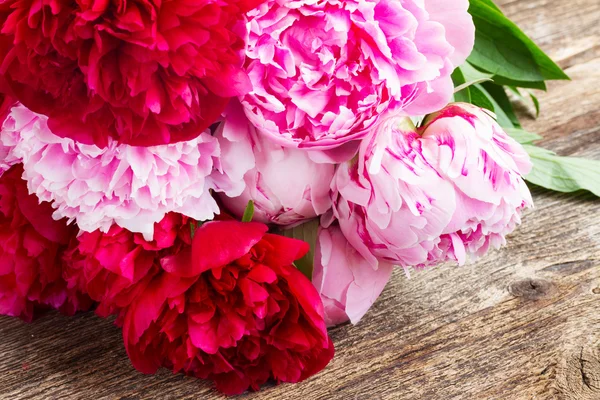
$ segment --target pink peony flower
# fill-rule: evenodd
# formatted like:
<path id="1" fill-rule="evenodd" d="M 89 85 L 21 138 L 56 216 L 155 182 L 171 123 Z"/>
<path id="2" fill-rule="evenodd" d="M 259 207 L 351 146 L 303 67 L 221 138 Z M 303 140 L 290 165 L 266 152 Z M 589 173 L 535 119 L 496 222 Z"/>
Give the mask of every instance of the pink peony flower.
<path id="1" fill-rule="evenodd" d="M 328 326 L 334 326 L 350 320 L 353 324 L 357 324 L 380 295 L 391 276 L 393 264 L 385 262 L 380 262 L 377 268 L 373 268 L 350 244 L 336 225 L 328 228 L 320 228 L 316 245 L 314 261 L 313 283 L 320 294 L 323 302 L 325 314 L 325 320 Z"/>
<path id="2" fill-rule="evenodd" d="M 85 310 L 91 306 L 90 299 L 79 291 L 68 287 L 62 276 L 61 255 L 70 239 L 76 234 L 75 227 L 68 227 L 65 220 L 56 221 L 52 219 L 52 209 L 49 203 L 39 203 L 35 196 L 28 194 L 26 184 L 21 178 L 23 171 L 20 165 L 16 165 L 0 177 L 0 314 L 18 317 L 30 322 L 38 311 L 50 308 L 57 309 L 70 316 L 79 310 Z"/>
<path id="3" fill-rule="evenodd" d="M 175 144 L 150 147 L 137 147 L 110 142 L 108 147 L 101 149 L 93 145 L 85 145 L 54 135 L 48 127 L 46 117 L 38 115 L 20 105 L 12 109 L 1 134 L 2 140 L 14 146 L 13 153 L 23 161 L 25 173 L 30 193 L 34 193 L 43 201 L 53 202 L 55 219 L 65 217 L 76 222 L 81 230 L 91 232 L 99 229 L 106 233 L 114 223 L 133 232 L 139 232 L 152 241 L 154 225 L 170 212 L 177 212 L 198 220 L 212 219 L 219 209 L 209 190 L 225 191 L 232 196 L 238 195 L 243 189 L 243 183 L 234 183 L 222 178 L 217 182 L 211 179 L 219 153 L 219 147 L 216 139 L 206 132 L 192 140 Z"/>
<path id="4" fill-rule="evenodd" d="M 431 259 L 441 234 L 450 222 L 455 208 L 455 195 L 453 186 L 438 173 L 423 156 L 421 149 L 421 140 L 409 118 L 389 118 L 381 121 L 362 143 L 357 159 L 340 165 L 336 173 L 332 186 L 334 192 L 333 209 L 342 230 L 349 242 L 372 266 L 376 267 L 379 260 L 406 266 L 439 262 L 439 258 Z"/>
<path id="5" fill-rule="evenodd" d="M 528 155 L 521 145 L 507 135 L 487 111 L 468 104 L 453 104 L 436 114 L 429 116 L 420 130 L 423 138 L 422 143 L 424 158 L 448 181 L 454 185 L 456 196 L 456 209 L 442 236 L 440 248 L 448 248 L 448 256 L 461 264 L 465 262 L 467 255 L 474 257 L 482 256 L 491 248 L 498 248 L 506 243 L 505 236 L 514 230 L 521 221 L 521 210 L 533 205 L 530 192 L 522 177 L 530 171 L 532 165 Z"/>
<path id="6" fill-rule="evenodd" d="M 230 97 L 245 93 L 251 89 L 248 78 L 243 70 L 246 24 L 244 13 L 259 4 L 261 0 L 225 0 L 218 2 L 202 0 L 192 2 L 133 0 L 129 1 L 55 0 L 5 0 L 0 5 L 0 79 L 15 97 L 33 111 L 49 116 L 50 128 L 59 136 L 68 137 L 80 142 L 105 147 L 110 137 L 121 143 L 143 146 L 151 146 L 190 140 L 196 137 L 219 117 Z"/>
<path id="7" fill-rule="evenodd" d="M 4 135 L 0 135 L 0 176 L 12 166 L 20 162 L 20 160 L 13 155 L 14 142 L 14 138 L 6 138 L 9 140 L 5 144 Z M 0 94 L 0 129 L 2 127 L 9 114 L 11 109 L 14 105 L 14 101 L 9 97 Z"/>
<path id="8" fill-rule="evenodd" d="M 505 235 L 511 232 L 520 221 L 521 210 L 532 205 L 531 195 L 522 177 L 532 166 L 524 149 L 506 134 L 487 112 L 473 106 L 462 104 L 454 104 L 429 117 L 418 131 L 407 118 L 390 118 L 380 123 L 362 144 L 357 160 L 340 165 L 334 180 L 334 213 L 344 234 L 352 245 L 374 266 L 378 261 L 394 263 L 403 266 L 423 266 L 450 259 L 465 263 L 467 255 L 480 257 L 491 247 L 497 248 L 505 243 Z"/>
<path id="9" fill-rule="evenodd" d="M 258 134 L 255 129 L 249 122 L 238 104 L 232 103 L 228 110 L 224 123 L 217 131 L 216 135 L 223 150 L 220 158 L 222 163 L 227 163 L 247 170 L 244 175 L 245 189 L 240 196 L 234 198 L 221 193 L 220 199 L 227 208 L 237 216 L 241 217 L 249 200 L 253 200 L 255 205 L 255 221 L 287 225 L 297 224 L 325 213 L 331 207 L 330 188 L 335 168 L 334 164 L 320 164 L 312 161 L 308 153 L 301 150 L 283 147 L 271 141 L 269 137 Z"/>
<path id="10" fill-rule="evenodd" d="M 270 0 L 248 13 L 250 30 L 247 51 L 247 70 L 254 89 L 241 98 L 247 114 L 254 125 L 281 145 L 321 150 L 332 149 L 352 140 L 364 137 L 379 115 L 387 110 L 421 115 L 441 109 L 452 98 L 453 86 L 450 76 L 454 68 L 462 63 L 471 51 L 474 41 L 474 25 L 467 11 L 469 0 L 353 0 L 338 2 L 319 0 L 304 1 L 290 0 Z"/>

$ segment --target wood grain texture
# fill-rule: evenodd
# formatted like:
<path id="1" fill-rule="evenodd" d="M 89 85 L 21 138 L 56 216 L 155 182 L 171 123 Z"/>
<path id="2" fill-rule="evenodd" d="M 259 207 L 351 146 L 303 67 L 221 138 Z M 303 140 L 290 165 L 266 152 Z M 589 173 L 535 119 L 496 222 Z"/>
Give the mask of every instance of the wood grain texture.
<path id="1" fill-rule="evenodd" d="M 564 195 L 533 188 L 536 209 L 527 213 L 520 228 L 510 238 L 508 246 L 476 263 L 460 268 L 448 265 L 412 274 L 410 281 L 398 270 L 381 298 L 358 326 L 340 326 L 331 332 L 338 351 L 335 359 L 323 373 L 301 384 L 265 388 L 262 392 L 243 395 L 240 399 L 403 399 L 600 400 L 600 201 L 587 194 Z M 50 313 L 31 325 L 10 318 L 0 318 L 0 399 L 201 399 L 220 398 L 207 383 L 165 372 L 152 376 L 143 376 L 130 367 L 117 327 L 89 313 L 70 318 Z M 525 120 L 525 127 L 546 136 L 543 145 L 563 155 L 578 155 L 600 159 L 600 0 L 501 0 L 501 8 L 531 35 L 572 77 L 572 82 L 550 83 L 548 93 L 541 93 L 542 115 L 537 121 Z"/>

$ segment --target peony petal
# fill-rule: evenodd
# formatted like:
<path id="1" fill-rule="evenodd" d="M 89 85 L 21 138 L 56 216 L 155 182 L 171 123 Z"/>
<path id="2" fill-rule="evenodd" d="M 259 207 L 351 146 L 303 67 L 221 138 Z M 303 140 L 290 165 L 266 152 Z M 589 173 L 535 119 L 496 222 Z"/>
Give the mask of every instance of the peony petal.
<path id="1" fill-rule="evenodd" d="M 384 0 L 352 0 L 340 2 L 286 2 L 270 0 L 251 11 L 245 64 L 253 89 L 240 98 L 249 120 L 275 143 L 292 148 L 303 148 L 326 153 L 318 156 L 320 160 L 342 158 L 348 155 L 348 149 L 341 154 L 335 154 L 338 147 L 367 136 L 371 127 L 387 112 L 421 115 L 441 109 L 452 97 L 451 72 L 464 61 L 474 44 L 475 28 L 467 9 L 468 0 L 447 1 L 435 0 L 408 1 Z"/>
<path id="2" fill-rule="evenodd" d="M 271 234 L 265 234 L 263 240 L 273 246 L 264 255 L 264 259 L 268 266 L 287 266 L 291 265 L 296 261 L 304 256 L 310 250 L 310 246 L 305 242 L 301 240 L 289 238 L 284 236 Z"/>
<path id="3" fill-rule="evenodd" d="M 313 161 L 310 154 L 304 150 L 282 147 L 271 141 L 269 137 L 260 133 L 251 125 L 240 106 L 233 101 L 227 112 L 223 129 L 216 132 L 216 136 L 222 149 L 221 158 L 223 169 L 227 174 L 236 176 L 241 172 L 245 173 L 244 177 L 245 189 L 240 193 L 225 192 L 219 196 L 225 207 L 236 216 L 241 217 L 249 200 L 253 201 L 255 205 L 254 220 L 265 223 L 274 223 L 282 225 L 295 225 L 315 217 L 327 211 L 331 205 L 329 190 L 335 167 L 332 163 L 318 163 Z M 293 174 L 295 179 L 288 178 Z"/>
<path id="4" fill-rule="evenodd" d="M 2 93 L 9 93 L 30 109 L 49 117 L 49 125 L 56 135 L 105 149 L 111 141 L 142 147 L 161 145 L 192 140 L 214 123 L 225 108 L 230 97 L 246 93 L 252 89 L 243 66 L 247 33 L 245 12 L 260 4 L 260 0 L 224 0 L 217 5 L 212 2 L 165 4 L 135 3 L 120 4 L 117 11 L 106 1 L 88 1 L 80 3 L 48 4 L 49 14 L 38 3 L 22 3 L 11 0 L 0 18 L 0 25 L 8 45 L 0 47 Z M 29 47 L 44 50 L 28 51 Z"/>
<path id="5" fill-rule="evenodd" d="M 325 320 L 329 326 L 337 325 L 349 320 L 354 324 L 358 323 L 377 299 L 391 277 L 393 265 L 389 263 L 380 262 L 376 270 L 350 245 L 337 225 L 326 229 L 320 229 L 315 256 L 313 282 L 320 294 L 324 304 Z"/>
<path id="6" fill-rule="evenodd" d="M 132 231 L 142 233 L 149 242 L 154 237 L 154 225 L 170 212 L 177 212 L 198 220 L 212 219 L 219 209 L 210 192 L 214 188 L 220 190 L 243 190 L 243 176 L 224 175 L 219 177 L 219 189 L 213 176 L 219 174 L 215 170 L 219 163 L 219 143 L 207 132 L 201 133 L 196 139 L 171 145 L 151 147 L 138 147 L 118 144 L 112 141 L 104 148 L 88 145 L 77 144 L 71 140 L 58 137 L 49 130 L 47 118 L 18 105 L 12 108 L 10 115 L 12 123 L 4 126 L 1 137 L 11 141 L 11 154 L 23 160 L 24 172 L 23 176 L 29 183 L 29 188 L 39 199 L 53 203 L 56 217 L 74 220 L 82 231 L 91 232 L 97 229 L 108 230 L 113 223 Z"/>
<path id="7" fill-rule="evenodd" d="M 225 266 L 248 253 L 253 246 L 260 241 L 269 228 L 265 225 L 260 223 L 243 223 L 235 221 L 215 221 L 206 223 L 196 230 L 192 245 L 192 273 L 196 275 L 211 269 Z"/>

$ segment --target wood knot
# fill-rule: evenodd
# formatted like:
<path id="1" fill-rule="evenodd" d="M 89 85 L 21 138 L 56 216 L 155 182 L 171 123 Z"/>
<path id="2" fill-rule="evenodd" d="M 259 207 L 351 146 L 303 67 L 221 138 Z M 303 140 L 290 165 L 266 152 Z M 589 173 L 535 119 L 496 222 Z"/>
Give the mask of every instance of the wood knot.
<path id="1" fill-rule="evenodd" d="M 600 294 L 600 287 L 597 287 L 593 289 L 592 292 L 595 294 Z"/>
<path id="2" fill-rule="evenodd" d="M 521 297 L 527 300 L 538 300 L 543 298 L 552 297 L 557 291 L 556 285 L 549 281 L 541 279 L 526 279 L 512 283 L 509 287 L 509 292 L 516 297 Z"/>
<path id="3" fill-rule="evenodd" d="M 583 346 L 578 350 L 574 350 L 565 355 L 564 359 L 560 361 L 560 365 L 556 381 L 556 386 L 565 399 L 590 400 L 596 400 L 600 399 L 600 355 L 596 346 Z"/>

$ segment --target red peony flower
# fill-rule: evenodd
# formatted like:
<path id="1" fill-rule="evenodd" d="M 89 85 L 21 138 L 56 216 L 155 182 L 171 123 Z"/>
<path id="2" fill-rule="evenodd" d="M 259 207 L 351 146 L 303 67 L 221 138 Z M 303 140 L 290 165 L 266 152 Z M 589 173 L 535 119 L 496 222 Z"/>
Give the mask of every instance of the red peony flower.
<path id="1" fill-rule="evenodd" d="M 308 245 L 300 241 L 266 233 L 268 226 L 258 223 L 243 223 L 235 221 L 216 221 L 204 224 L 195 234 L 191 251 L 184 251 L 162 260 L 163 269 L 168 272 L 156 276 L 143 292 L 125 311 L 123 331 L 126 348 L 135 367 L 144 373 L 153 373 L 162 365 L 193 376 L 215 380 L 218 390 L 228 395 L 239 394 L 250 388 L 256 390 L 270 378 L 278 382 L 298 382 L 322 370 L 332 358 L 334 353 L 333 344 L 328 337 L 323 315 L 323 307 L 316 288 L 291 264 L 308 252 Z"/>
<path id="2" fill-rule="evenodd" d="M 124 1 L 76 0 L 4 0 L 0 5 L 0 90 L 8 91 L 31 110 L 48 116 L 50 129 L 56 134 L 82 142 L 105 147 L 109 137 L 130 145 L 148 146 L 188 140 L 197 136 L 218 118 L 230 97 L 248 92 L 251 83 L 242 68 L 246 33 L 244 13 L 262 2 L 258 0 L 199 0 L 188 2 L 175 0 L 160 2 L 141 0 Z"/>
<path id="3" fill-rule="evenodd" d="M 179 214 L 171 213 L 165 216 L 161 222 L 155 224 L 155 236 L 153 242 L 146 242 L 141 234 L 133 233 L 114 224 L 106 234 L 98 230 L 90 233 L 83 232 L 71 241 L 69 248 L 63 255 L 65 264 L 63 275 L 70 287 L 87 293 L 98 305 L 95 312 L 103 317 L 115 314 L 131 303 L 135 297 L 141 293 L 152 279 L 161 271 L 160 258 L 166 254 L 176 254 L 185 246 L 189 247 L 191 240 L 188 218 Z"/>
<path id="4" fill-rule="evenodd" d="M 23 172 L 21 165 L 16 165 L 0 177 L 0 314 L 19 317 L 30 322 L 37 310 L 49 308 L 59 309 L 63 313 L 71 315 L 80 310 L 85 310 L 91 306 L 91 299 L 75 290 L 69 289 L 62 278 L 61 255 L 74 231 L 74 227 L 68 227 L 65 220 L 56 221 L 52 219 L 52 208 L 50 203 L 38 203 L 36 196 L 28 194 L 26 182 L 20 178 Z"/>
<path id="5" fill-rule="evenodd" d="M 298 382 L 318 372 L 326 366 L 333 356 L 333 345 L 327 335 L 321 300 L 312 283 L 291 264 L 309 250 L 307 243 L 266 233 L 267 226 L 257 223 L 242 223 L 230 220 L 208 222 L 198 229 L 192 242 L 189 220 L 176 214 L 168 214 L 156 227 L 155 242 L 148 243 L 140 236 L 114 226 L 108 233 L 82 233 L 72 244 L 65 257 L 66 264 L 65 275 L 71 286 L 87 290 L 92 298 L 99 303 L 99 315 L 120 314 L 117 323 L 122 325 L 126 348 L 134 366 L 144 373 L 153 373 L 162 366 L 197 377 L 213 379 L 220 391 L 229 394 L 241 393 L 249 388 L 256 389 L 270 379 L 280 382 Z"/>

